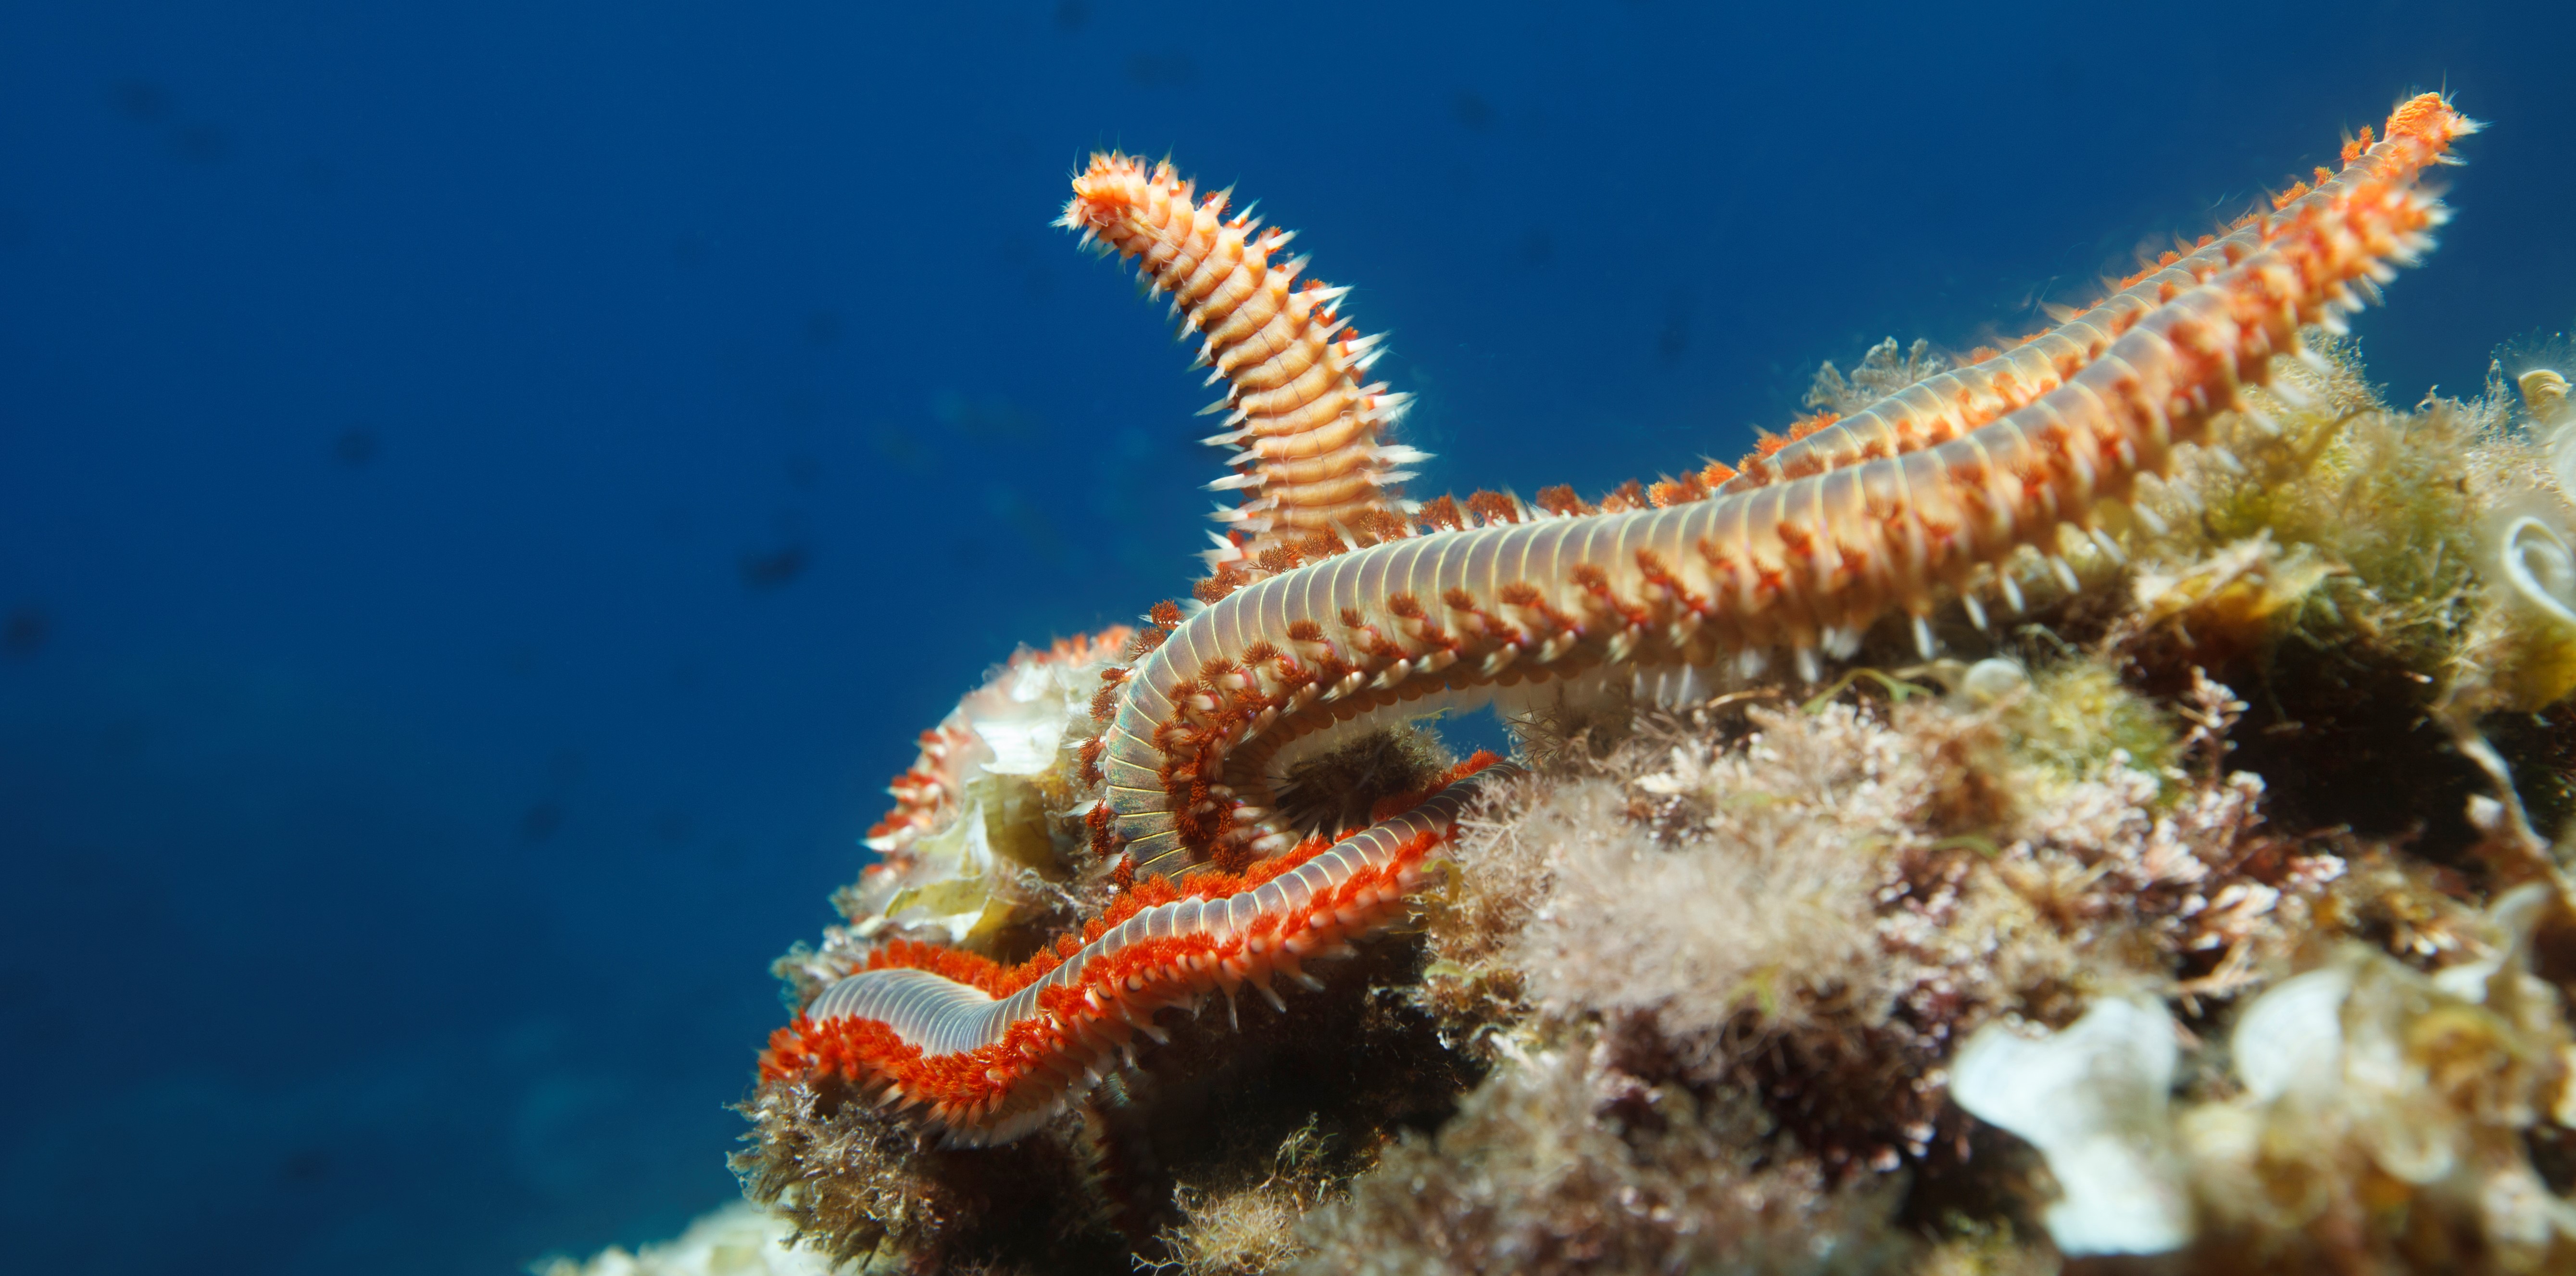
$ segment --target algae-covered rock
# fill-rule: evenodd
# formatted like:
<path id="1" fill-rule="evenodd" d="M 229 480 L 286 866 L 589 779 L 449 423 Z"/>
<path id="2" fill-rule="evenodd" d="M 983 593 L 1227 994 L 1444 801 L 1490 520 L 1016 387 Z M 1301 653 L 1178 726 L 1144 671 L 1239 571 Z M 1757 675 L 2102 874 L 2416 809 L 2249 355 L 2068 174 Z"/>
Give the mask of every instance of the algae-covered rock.
<path id="1" fill-rule="evenodd" d="M 738 1160 L 753 1193 L 828 1252 L 889 1269 L 1118 1270 L 1131 1254 L 1187 1272 L 2045 1271 L 2085 1254 L 2161 1254 L 2186 1270 L 2545 1271 L 2575 1262 L 2576 1102 L 2564 1000 L 2576 967 L 2576 922 L 2529 800 L 2576 775 L 2576 730 L 2553 725 L 2576 678 L 2576 566 L 2542 410 L 2486 400 L 2388 408 L 2361 376 L 2354 346 L 2320 339 L 2321 362 L 2219 429 L 2233 462 L 2190 453 L 2108 546 L 2087 540 L 2018 566 L 2023 612 L 1982 630 L 1945 611 L 1935 660 L 1873 633 L 1837 684 L 1758 683 L 1676 712 L 1621 698 L 1568 699 L 1515 725 L 1531 768 L 1470 819 L 1408 932 L 1372 941 L 1283 1006 L 1217 1006 L 1163 1027 L 1076 1112 L 1008 1148 L 940 1151 L 829 1079 L 770 1084 L 753 1102 L 759 1141 Z M 850 897 L 853 925 L 802 962 L 828 973 L 873 929 L 943 925 L 960 946 L 1009 941 L 993 920 L 1045 889 L 1081 890 L 1069 768 L 957 767 L 936 813 L 901 836 L 907 879 Z M 1057 756 L 1092 727 L 1067 717 Z"/>

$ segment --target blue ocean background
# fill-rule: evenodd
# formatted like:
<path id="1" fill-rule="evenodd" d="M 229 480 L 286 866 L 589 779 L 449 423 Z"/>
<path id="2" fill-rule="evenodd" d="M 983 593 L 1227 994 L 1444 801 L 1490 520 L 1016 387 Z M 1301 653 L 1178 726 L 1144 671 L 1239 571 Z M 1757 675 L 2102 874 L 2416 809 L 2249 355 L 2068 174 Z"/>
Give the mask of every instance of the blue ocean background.
<path id="1" fill-rule="evenodd" d="M 1608 486 L 1733 455 L 1793 414 L 1817 362 L 1918 335 L 1952 351 L 2033 330 L 2175 236 L 2211 230 L 2320 163 L 2409 89 L 2447 87 L 2493 130 L 2469 143 L 2444 248 L 2357 326 L 2393 401 L 2479 390 L 2498 342 L 2576 321 L 2576 11 L 2561 5 L 1916 6 L 947 4 L 37 3 L 0 3 L 0 1235 L 16 1272 L 507 1273 L 542 1255 L 664 1237 L 735 1192 L 724 1164 L 757 1045 L 784 1014 L 767 962 L 823 926 L 915 737 L 1014 647 L 1121 621 L 1188 587 L 1211 503 L 1203 389 L 1161 313 L 1049 223 L 1091 149 L 1162 153 L 1291 228 L 1364 330 L 1394 333 L 1382 375 L 1421 397 L 1403 440 L 1437 453 L 1415 490 Z"/>

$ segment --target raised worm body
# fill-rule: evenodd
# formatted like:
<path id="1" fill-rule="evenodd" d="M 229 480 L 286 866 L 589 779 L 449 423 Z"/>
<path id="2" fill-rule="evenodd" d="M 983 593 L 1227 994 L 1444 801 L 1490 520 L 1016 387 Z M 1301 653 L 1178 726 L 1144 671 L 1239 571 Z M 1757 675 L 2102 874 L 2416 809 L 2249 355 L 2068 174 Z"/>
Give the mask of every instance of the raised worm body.
<path id="1" fill-rule="evenodd" d="M 2272 356 L 2295 352 L 2302 324 L 2331 321 L 2424 250 L 2445 212 L 2414 178 L 2474 125 L 2431 94 L 2404 103 L 2381 141 L 2315 191 L 2157 271 L 2059 332 L 1781 451 L 1767 472 L 1709 498 L 1647 511 L 1540 518 L 1488 505 L 1481 524 L 1345 552 L 1238 587 L 1183 622 L 1173 613 L 1115 691 L 1108 728 L 1084 757 L 1107 787 L 1089 817 L 1095 845 L 1144 869 L 1203 861 L 1257 880 L 1278 857 L 1307 855 L 1278 805 L 1287 762 L 1401 709 L 1615 670 L 1661 700 L 1688 699 L 1785 651 L 1808 680 L 1883 616 L 1905 612 L 1928 653 L 1928 614 L 1983 567 L 2079 528 L 2111 544 L 2098 519 L 2236 403 L 2239 386 L 2269 381 Z M 983 970 L 946 951 L 879 953 L 888 966 L 835 983 L 772 1046 L 767 1068 L 836 1070 L 931 1110 L 958 1141 L 989 1142 L 1022 1134 L 1086 1085 L 1111 1050 L 1157 1006 L 1265 975 L 1306 931 L 1325 946 L 1389 919 L 1476 784 L 1469 780 L 1344 840 L 1265 884 L 1226 894 L 1226 904 L 1164 902 L 1122 920 L 1041 970 Z"/>
<path id="2" fill-rule="evenodd" d="M 1150 289 L 1169 294 L 1186 330 L 1204 334 L 1198 358 L 1229 391 L 1208 413 L 1224 413 L 1226 431 L 1204 441 L 1233 449 L 1233 473 L 1208 487 L 1245 493 L 1241 505 L 1218 516 L 1235 530 L 1209 558 L 1212 569 L 1240 563 L 1246 571 L 1279 570 L 1294 561 L 1261 556 L 1340 526 L 1360 526 L 1396 519 L 1393 487 L 1411 474 L 1401 468 L 1428 455 L 1379 441 L 1383 429 L 1401 416 L 1410 397 L 1361 380 L 1382 353 L 1382 335 L 1361 337 L 1337 312 L 1347 289 L 1299 279 L 1305 258 L 1272 265 L 1271 257 L 1294 233 L 1260 226 L 1247 213 L 1226 218 L 1226 191 L 1199 200 L 1168 162 L 1152 166 L 1120 154 L 1098 154 L 1073 182 L 1075 193 L 1057 224 L 1081 231 L 1084 242 L 1132 259 Z"/>

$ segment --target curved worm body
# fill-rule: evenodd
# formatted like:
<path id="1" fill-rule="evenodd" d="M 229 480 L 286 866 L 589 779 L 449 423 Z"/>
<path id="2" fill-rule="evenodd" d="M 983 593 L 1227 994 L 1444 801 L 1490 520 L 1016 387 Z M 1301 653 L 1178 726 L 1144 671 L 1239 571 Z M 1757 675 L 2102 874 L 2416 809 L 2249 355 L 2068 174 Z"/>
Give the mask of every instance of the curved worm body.
<path id="1" fill-rule="evenodd" d="M 1408 894 L 1423 880 L 1423 861 L 1450 837 L 1460 813 L 1484 787 L 1516 770 L 1499 764 L 1450 784 L 1410 808 L 1330 845 L 1275 876 L 1228 892 L 1174 899 L 1137 910 L 1058 959 L 1049 956 L 1017 971 L 965 971 L 948 951 L 881 950 L 889 965 L 842 978 L 817 997 L 797 1023 L 775 1033 L 762 1065 L 765 1079 L 807 1069 L 838 1071 L 875 1088 L 889 1106 L 923 1105 L 957 1145 L 1007 1142 L 1039 1126 L 1089 1089 L 1136 1032 L 1160 1037 L 1150 1020 L 1157 1010 L 1251 987 L 1276 1002 L 1270 981 L 1279 974 L 1303 981 L 1302 961 L 1335 953 L 1403 914 Z M 949 970 L 906 968 L 891 962 L 914 959 L 937 965 L 944 954 Z"/>

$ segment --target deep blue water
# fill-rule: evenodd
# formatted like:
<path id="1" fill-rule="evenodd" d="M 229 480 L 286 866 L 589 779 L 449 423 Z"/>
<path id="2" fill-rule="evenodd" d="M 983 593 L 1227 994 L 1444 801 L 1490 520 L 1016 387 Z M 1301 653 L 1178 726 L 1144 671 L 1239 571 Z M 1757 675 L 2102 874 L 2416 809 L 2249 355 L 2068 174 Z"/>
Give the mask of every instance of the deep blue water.
<path id="1" fill-rule="evenodd" d="M 2470 142 L 2445 248 L 2358 326 L 2392 397 L 2475 390 L 2497 341 L 2576 320 L 2576 25 L 2558 5 L 2239 5 L 2185 22 L 2172 7 L 1799 5 L 1722 16 L 1681 5 L 1462 5 L 1405 12 L 1206 5 L 54 4 L 0 4 L 0 1232 L 19 1271 L 504 1272 L 541 1253 L 655 1238 L 732 1193 L 724 1155 L 755 1047 L 781 1014 L 767 960 L 822 925 L 914 736 L 1015 645 L 1123 619 L 1186 587 L 1209 505 L 1201 389 L 1160 314 L 1048 224 L 1081 157 L 1106 145 L 1164 154 L 1292 228 L 1365 329 L 1395 332 L 1383 373 L 1422 399 L 1403 437 L 1439 454 L 1416 489 L 1609 485 L 1733 453 L 1793 412 L 1815 362 L 1917 334 L 1954 349 L 2027 330 L 2173 234 L 2205 231 L 2320 162 L 2409 88 L 2447 86 L 2494 130 Z"/>

